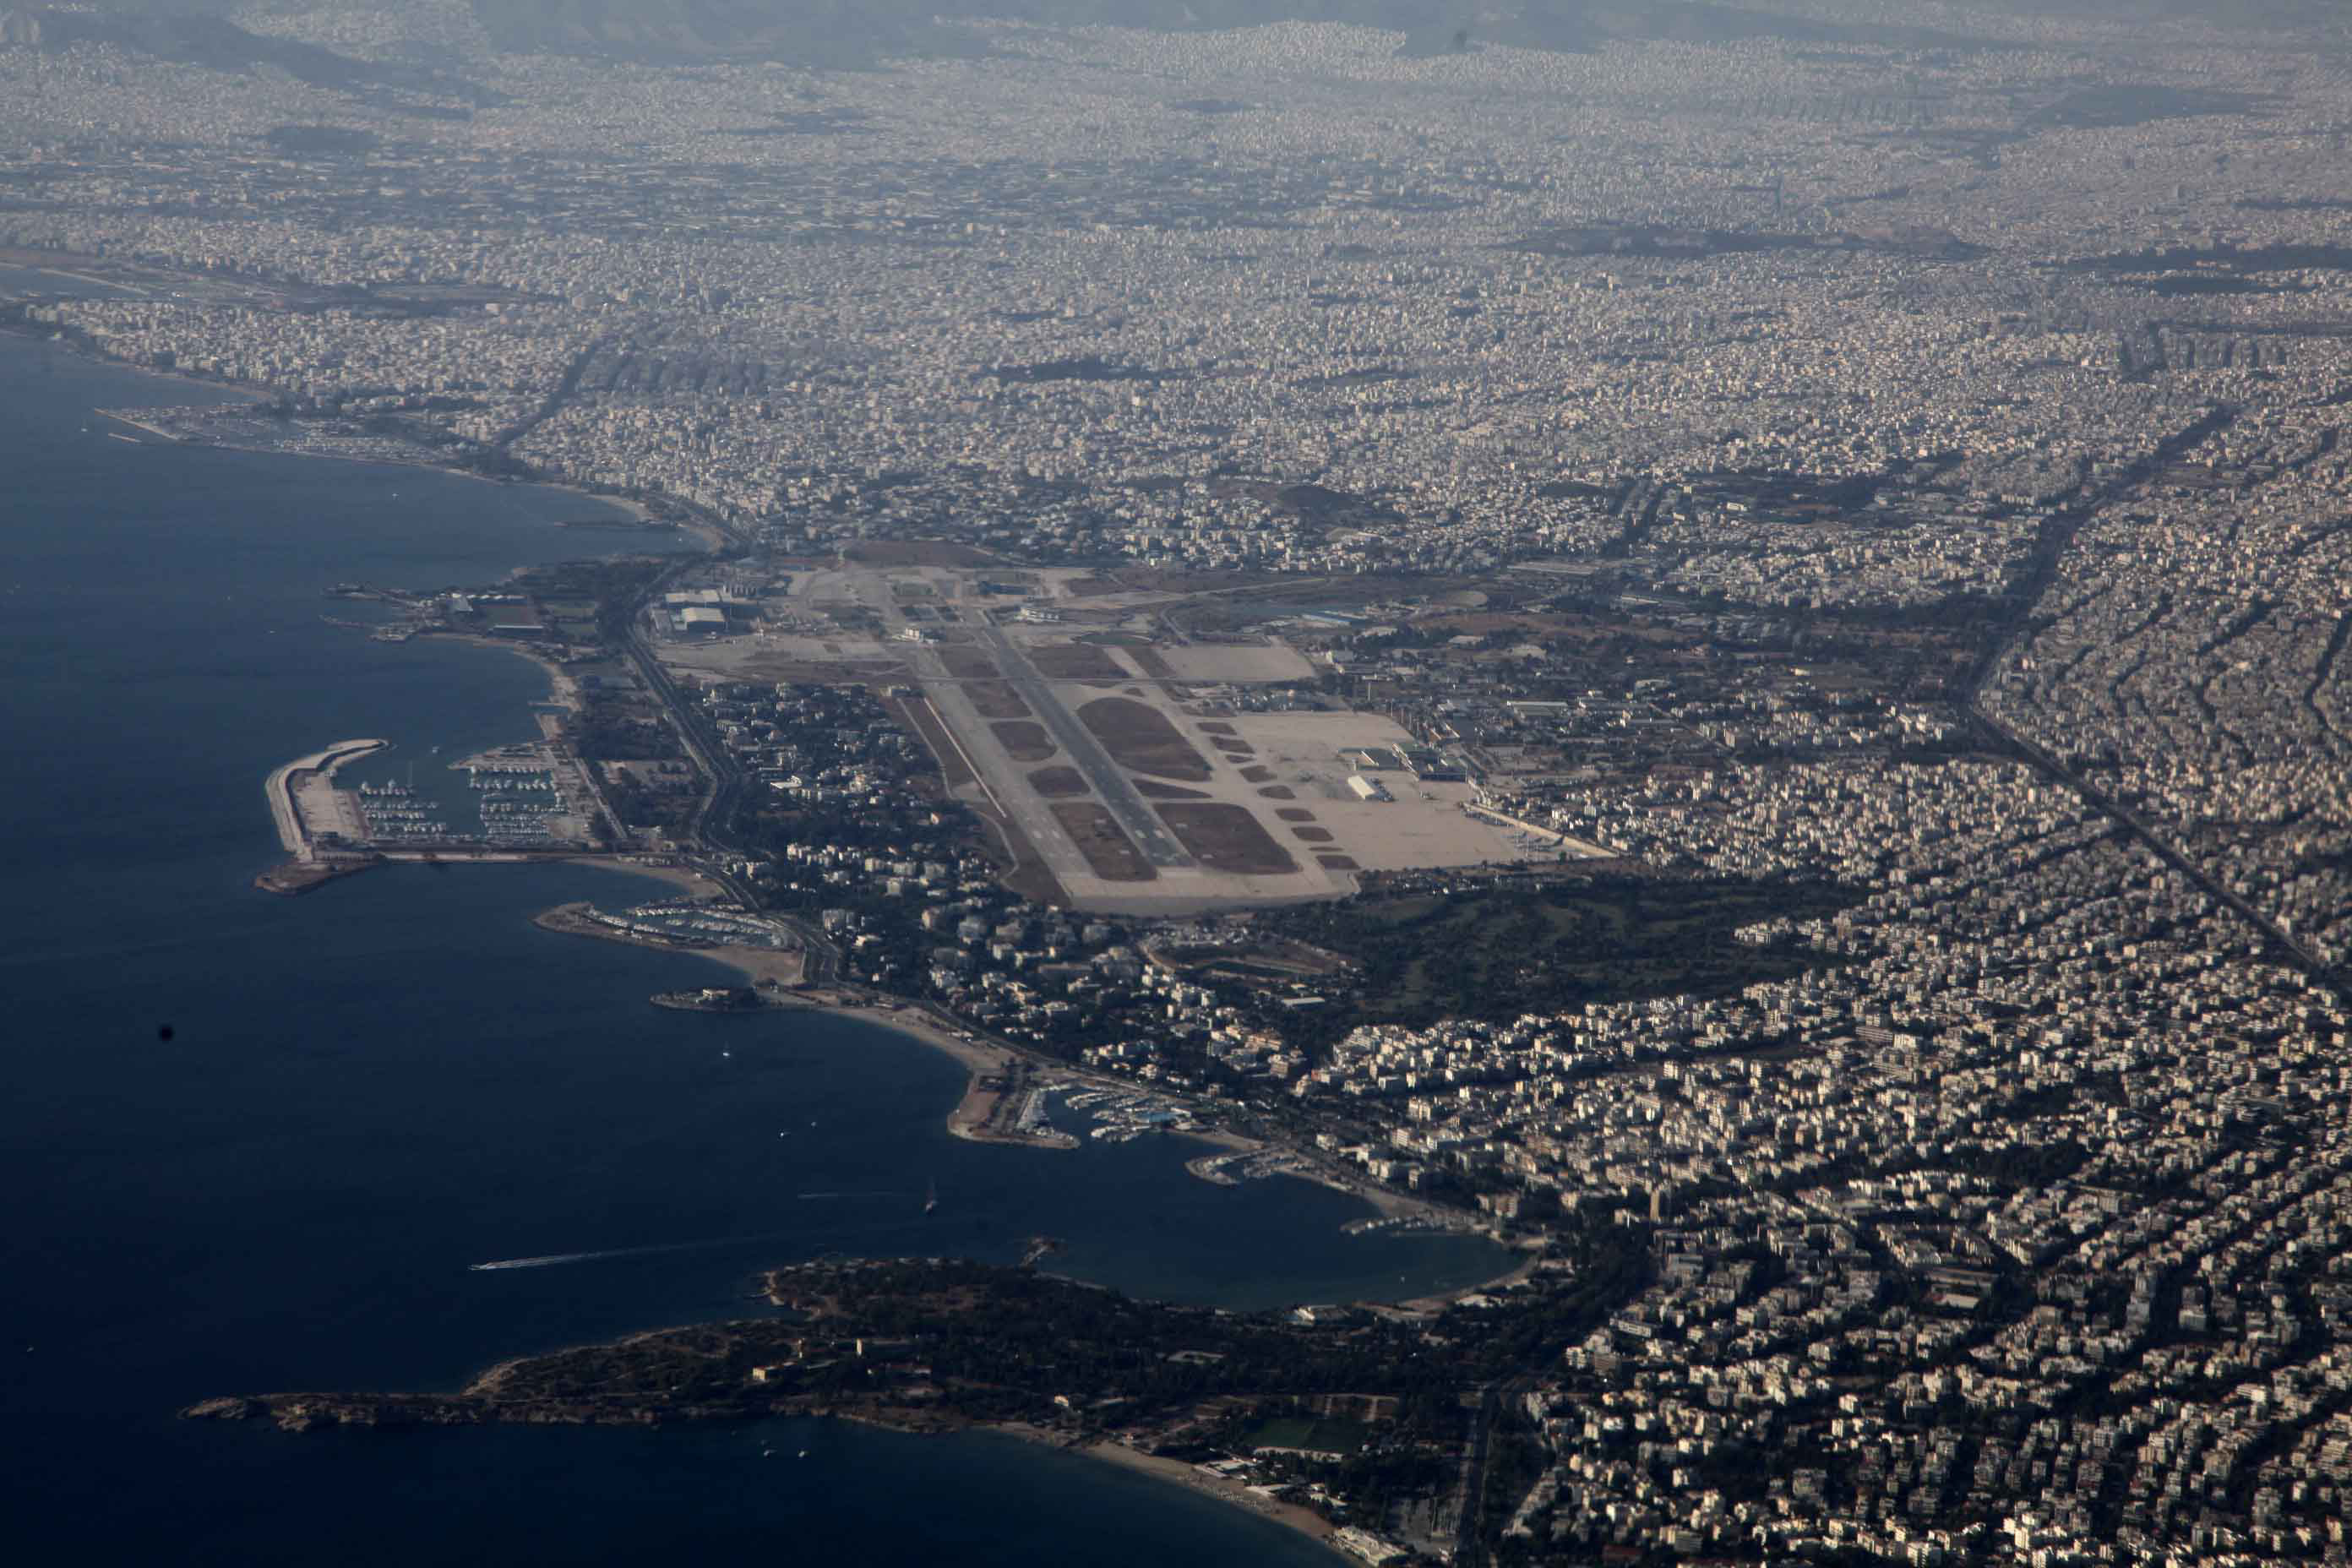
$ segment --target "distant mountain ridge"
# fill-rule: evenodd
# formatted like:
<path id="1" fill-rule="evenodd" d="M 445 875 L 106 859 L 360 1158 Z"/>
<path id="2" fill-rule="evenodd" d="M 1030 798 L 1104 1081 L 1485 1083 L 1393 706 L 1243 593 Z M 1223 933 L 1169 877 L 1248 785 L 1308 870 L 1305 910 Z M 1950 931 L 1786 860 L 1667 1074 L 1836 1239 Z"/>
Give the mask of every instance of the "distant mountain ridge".
<path id="1" fill-rule="evenodd" d="M 966 36 L 937 23 L 1007 19 L 1056 26 L 1107 25 L 1160 30 L 1213 30 L 1295 20 L 1349 22 L 1394 29 L 1427 28 L 1433 15 L 1457 10 L 1466 22 L 1472 10 L 1416 0 L 474 0 L 475 16 L 501 50 L 551 52 L 676 61 L 751 57 L 817 64 L 849 63 L 890 56 L 961 52 L 970 47 Z"/>
<path id="2" fill-rule="evenodd" d="M 357 91 L 392 89 L 482 103 L 495 100 L 499 95 L 439 72 L 411 66 L 358 60 L 312 44 L 255 34 L 209 12 L 215 6 L 140 4 L 100 10 L 23 5 L 0 11 L 0 47 L 57 49 L 77 43 L 110 44 L 138 55 L 232 72 L 271 67 L 310 85 Z"/>
<path id="3" fill-rule="evenodd" d="M 822 67 L 868 68 L 886 58 L 967 54 L 986 46 L 961 23 L 1002 19 L 1049 26 L 1111 26 L 1160 31 L 1211 31 L 1298 21 L 1349 23 L 1405 33 L 1404 53 L 1432 56 L 1494 44 L 1582 53 L 1619 39 L 1713 43 L 1756 39 L 1917 48 L 2000 47 L 1990 38 L 1905 21 L 1846 22 L 1776 13 L 1770 0 L 470 0 L 477 22 L 501 53 L 571 55 L 666 65 L 755 59 Z M 0 14 L 0 44 L 49 46 L 98 37 L 148 54 L 232 69 L 271 64 L 311 82 L 449 89 L 450 83 L 419 68 L 360 62 L 314 46 L 257 36 L 225 19 L 256 0 L 94 0 L 100 11 L 27 7 Z M 2345 0 L 1962 0 L 1963 6 L 1989 16 L 2038 11 L 2070 17 L 2148 22 L 2200 14 L 2223 24 L 2272 26 L 2341 20 Z M 381 0 L 381 9 L 397 14 L 401 0 Z"/>
<path id="4" fill-rule="evenodd" d="M 1969 36 L 1962 23 L 1934 27 L 1902 19 L 1853 23 L 1775 12 L 1771 0 L 1735 4 L 1716 0 L 472 0 L 476 17 L 501 49 L 673 60 L 758 58 L 816 64 L 969 50 L 972 40 L 951 24 L 986 19 L 1019 21 L 1051 26 L 1109 26 L 1166 31 L 1208 31 L 1297 21 L 1348 23 L 1404 32 L 1407 54 L 1436 54 L 1489 43 L 1565 51 L 1589 51 L 1615 39 L 1713 43 L 1759 39 L 1916 48 L 1997 47 L 1991 37 Z M 2343 0 L 2050 0 L 2053 15 L 2147 22 L 2202 14 L 2225 24 L 2275 26 L 2318 21 L 2341 13 Z M 2034 10 L 2034 0 L 1976 0 L 1973 7 L 1989 16 Z"/>

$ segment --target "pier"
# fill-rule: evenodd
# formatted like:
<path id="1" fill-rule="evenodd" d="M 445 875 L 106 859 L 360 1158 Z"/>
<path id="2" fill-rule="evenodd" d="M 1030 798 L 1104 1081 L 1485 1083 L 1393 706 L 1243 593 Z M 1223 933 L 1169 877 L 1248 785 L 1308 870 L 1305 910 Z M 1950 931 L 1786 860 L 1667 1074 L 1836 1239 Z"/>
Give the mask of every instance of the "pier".
<path id="1" fill-rule="evenodd" d="M 383 749 L 389 743 L 377 738 L 342 741 L 282 765 L 268 775 L 265 792 L 288 862 L 256 879 L 256 886 L 273 892 L 299 893 L 373 863 L 373 858 L 357 847 L 338 856 L 321 845 L 329 836 L 349 844 L 362 837 L 359 815 L 345 793 L 335 788 L 334 774 L 342 765 Z"/>

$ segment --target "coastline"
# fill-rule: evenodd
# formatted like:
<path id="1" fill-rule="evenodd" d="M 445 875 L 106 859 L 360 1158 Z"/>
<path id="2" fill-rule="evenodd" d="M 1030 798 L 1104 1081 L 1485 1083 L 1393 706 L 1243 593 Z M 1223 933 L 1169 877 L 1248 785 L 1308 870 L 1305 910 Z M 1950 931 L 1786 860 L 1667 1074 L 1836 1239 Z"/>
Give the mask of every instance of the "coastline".
<path id="1" fill-rule="evenodd" d="M 621 856 L 583 855 L 575 858 L 574 863 L 646 878 L 665 883 L 689 896 L 705 897 L 724 893 L 725 889 L 714 880 L 689 866 L 642 862 Z"/>
<path id="2" fill-rule="evenodd" d="M 563 935 L 583 937 L 711 960 L 733 969 L 750 984 L 797 985 L 801 980 L 804 958 L 800 949 L 779 950 L 725 945 L 701 947 L 647 941 L 587 918 L 588 904 L 572 901 L 541 912 L 531 922 L 545 931 Z M 581 857 L 566 863 L 607 865 L 617 870 L 640 871 L 640 868 Z"/>
<path id="3" fill-rule="evenodd" d="M 1310 1523 L 1299 1523 L 1280 1515 L 1287 1507 L 1228 1482 L 1221 1486 L 1182 1463 L 1143 1454 L 1110 1440 L 1098 1438 L 1089 1442 L 1061 1445 L 1136 1471 L 1187 1486 L 1234 1506 L 1244 1507 L 1286 1526 L 1318 1537 L 1329 1534 L 1328 1527 L 1309 1513 Z M 832 1004 L 866 1016 L 868 1021 L 896 1028 L 967 1062 L 977 1076 L 982 1062 L 994 1061 L 1002 1065 L 1023 1059 L 1009 1047 L 993 1047 L 957 1038 L 950 1027 L 939 1024 L 918 1007 L 897 1008 L 840 999 Z M 581 855 L 569 861 L 646 877 L 690 892 L 709 893 L 720 890 L 706 878 L 688 867 L 637 864 L 620 857 Z M 681 949 L 728 965 L 748 975 L 755 973 L 745 964 L 770 956 L 762 949 Z M 1263 1147 L 1235 1134 L 1209 1131 L 1191 1135 L 1216 1144 Z M 506 647 L 529 658 L 536 655 L 520 645 L 481 639 L 488 646 Z M 1125 1080 L 1088 1078 L 1085 1080 L 1131 1087 Z M 1052 1441 L 1050 1434 L 1033 1440 Z M 311 455 L 278 452 L 266 455 Z M 966 1104 L 974 1092 L 967 1089 Z M 159 374 L 138 369 L 138 374 Z M 1032 1146 L 1045 1146 L 1025 1140 Z"/>
<path id="4" fill-rule="evenodd" d="M 524 642 L 473 631 L 428 630 L 418 635 L 436 640 L 509 652 L 539 666 L 551 679 L 551 694 L 548 700 L 576 715 L 582 704 L 577 679 L 544 649 Z M 556 733 L 543 714 L 540 725 L 542 740 L 552 741 Z"/>
<path id="5" fill-rule="evenodd" d="M 562 491 L 618 509 L 636 524 L 669 523 L 700 542 L 708 552 L 722 552 L 733 542 L 719 525 L 694 517 L 670 519 L 656 517 L 646 503 L 630 497 L 598 492 L 569 479 L 541 476 L 501 478 L 432 458 L 422 447 L 415 458 L 311 450 L 218 440 L 195 442 L 117 409 L 91 409 L 92 413 L 141 431 L 163 444 L 279 457 L 318 458 L 384 467 L 420 468 L 491 485 L 516 484 Z M 146 364 L 97 352 L 80 340 L 26 325 L 0 325 L 0 332 L 68 353 L 84 363 L 222 394 L 253 404 L 268 402 L 269 392 L 246 383 Z M 121 289 L 102 279 L 84 279 Z M 57 270 L 34 267 L 30 270 Z"/>
<path id="6" fill-rule="evenodd" d="M 1076 1147 L 1076 1140 L 1055 1140 L 999 1132 L 990 1126 L 1003 1097 L 1001 1089 L 988 1085 L 1014 1071 L 1025 1059 L 1010 1048 L 967 1037 L 916 1006 L 889 1005 L 833 988 L 803 989 L 805 952 L 726 945 L 694 947 L 655 942 L 585 919 L 583 903 L 570 903 L 541 912 L 532 922 L 546 931 L 674 952 L 713 962 L 735 972 L 744 984 L 765 989 L 764 1008 L 820 1010 L 845 1015 L 898 1032 L 955 1060 L 967 1070 L 967 1086 L 945 1119 L 950 1134 L 971 1141 L 1045 1149 Z M 582 857 L 577 863 L 599 865 L 616 871 L 656 877 L 693 894 L 718 890 L 716 885 L 687 868 L 642 866 L 609 858 Z M 773 994 L 776 987 L 794 987 L 784 994 Z"/>
<path id="7" fill-rule="evenodd" d="M 1252 1513 L 1341 1552 L 1335 1539 L 1336 1526 L 1307 1508 L 1255 1492 L 1238 1482 L 1214 1476 L 1183 1461 L 1144 1453 L 1111 1437 L 1100 1437 L 1079 1443 L 1053 1445 L 1161 1481 L 1182 1486 Z"/>

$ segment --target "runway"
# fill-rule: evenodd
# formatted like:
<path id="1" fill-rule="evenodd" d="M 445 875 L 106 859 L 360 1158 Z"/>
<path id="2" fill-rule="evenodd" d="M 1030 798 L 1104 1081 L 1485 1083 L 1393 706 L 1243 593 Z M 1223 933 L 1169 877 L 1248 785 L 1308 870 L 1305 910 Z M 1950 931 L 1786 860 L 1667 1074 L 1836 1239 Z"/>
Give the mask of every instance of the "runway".
<path id="1" fill-rule="evenodd" d="M 1086 775 L 1097 795 L 1150 862 L 1159 868 L 1185 868 L 1195 863 L 1089 731 L 1064 705 L 1016 645 L 993 625 L 981 624 L 975 628 L 991 650 L 1004 679 L 1050 731 L 1069 760 Z"/>

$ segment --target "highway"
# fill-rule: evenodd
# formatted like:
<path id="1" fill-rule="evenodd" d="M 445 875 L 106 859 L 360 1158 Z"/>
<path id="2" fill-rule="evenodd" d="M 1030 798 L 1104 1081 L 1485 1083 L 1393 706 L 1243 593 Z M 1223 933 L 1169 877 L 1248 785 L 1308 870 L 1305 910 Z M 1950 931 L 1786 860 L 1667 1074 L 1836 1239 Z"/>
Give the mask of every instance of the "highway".
<path id="1" fill-rule="evenodd" d="M 697 868 L 726 888 L 746 910 L 757 910 L 761 905 L 754 890 L 717 861 L 728 851 L 740 848 L 731 830 L 744 785 L 744 774 L 723 747 L 703 728 L 701 715 L 682 695 L 644 637 L 643 611 L 680 574 L 708 563 L 709 556 L 686 556 L 658 576 L 627 606 L 621 648 L 656 700 L 666 710 L 684 748 L 709 783 L 709 789 L 698 803 L 681 839 L 689 845 L 720 852 L 718 859 L 698 865 Z M 689 508 L 697 516 L 740 543 L 735 531 L 700 509 Z"/>
<path id="2" fill-rule="evenodd" d="M 1194 862 L 1089 731 L 1066 708 L 1019 648 L 994 625 L 982 623 L 974 628 L 992 651 L 1002 675 L 1049 731 L 1075 766 L 1084 773 L 1098 796 L 1150 862 L 1160 868 L 1190 868 Z"/>
<path id="3" fill-rule="evenodd" d="M 2165 863 L 2253 927 L 2284 961 L 2346 998 L 2352 999 L 2346 975 L 2329 965 L 2264 911 L 2226 884 L 2140 816 L 2042 747 L 2024 738 L 1979 708 L 1970 708 L 1965 714 L 1989 741 L 2021 758 L 2052 779 L 2072 789 L 2084 803 L 2114 822 Z"/>
<path id="4" fill-rule="evenodd" d="M 2022 759 L 2050 778 L 2074 791 L 2084 803 L 2120 826 L 2156 856 L 2253 927 L 2282 958 L 2343 996 L 2352 994 L 2344 972 L 2332 968 L 2271 916 L 2229 887 L 2147 821 L 2047 751 L 1993 717 L 1982 700 L 2002 657 L 2011 652 L 2056 575 L 2060 563 L 2080 528 L 2102 508 L 2124 497 L 2173 460 L 2234 423 L 2242 411 L 2226 406 L 2211 409 L 2109 480 L 2085 490 L 2046 521 L 2022 586 L 2013 594 L 2005 623 L 1988 640 L 1969 681 L 1962 707 L 1964 715 L 1995 748 Z"/>

